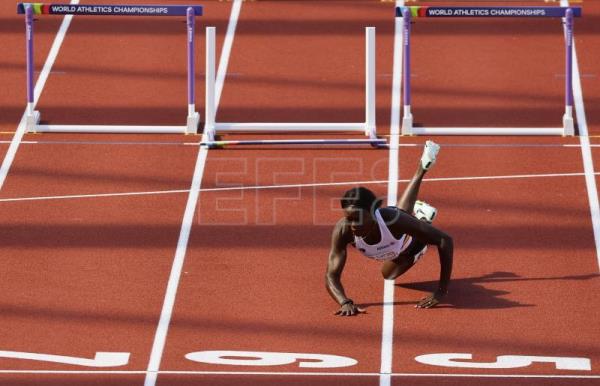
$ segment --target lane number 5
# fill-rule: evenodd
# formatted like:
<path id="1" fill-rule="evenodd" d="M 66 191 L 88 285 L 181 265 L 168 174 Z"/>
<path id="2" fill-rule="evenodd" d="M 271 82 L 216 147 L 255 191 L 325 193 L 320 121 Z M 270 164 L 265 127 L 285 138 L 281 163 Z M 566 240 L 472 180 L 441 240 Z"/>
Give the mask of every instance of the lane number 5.
<path id="1" fill-rule="evenodd" d="M 464 368 L 491 369 L 509 369 L 514 368 L 527 367 L 535 363 L 554 363 L 556 369 L 563 370 L 576 370 L 591 371 L 591 363 L 589 358 L 569 357 L 528 356 L 514 355 L 502 355 L 497 357 L 495 362 L 471 362 L 472 358 L 472 354 L 466 353 L 439 353 L 437 354 L 426 354 L 415 357 L 415 361 L 425 364 L 437 366 Z"/>

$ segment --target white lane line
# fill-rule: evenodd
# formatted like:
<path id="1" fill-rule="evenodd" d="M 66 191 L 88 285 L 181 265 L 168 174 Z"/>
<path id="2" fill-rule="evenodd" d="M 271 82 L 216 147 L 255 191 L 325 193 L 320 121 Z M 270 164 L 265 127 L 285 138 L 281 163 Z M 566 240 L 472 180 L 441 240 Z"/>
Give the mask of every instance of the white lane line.
<path id="1" fill-rule="evenodd" d="M 200 194 L 201 183 L 208 153 L 208 147 L 202 146 L 199 151 L 194 171 L 192 183 L 187 202 L 173 263 L 168 282 L 162 309 L 151 352 L 144 384 L 146 386 L 154 386 L 156 383 L 171 318 L 175 302 L 178 287 L 184 262 L 195 211 Z M 235 29 L 241 8 L 242 0 L 235 0 L 232 7 L 224 45 L 221 54 L 217 77 L 216 90 L 222 90 L 233 40 Z M 218 108 L 220 94 L 215 100 L 215 112 Z M 201 139 L 204 142 L 210 140 L 205 133 Z"/>
<path id="2" fill-rule="evenodd" d="M 145 380 L 145 386 L 154 386 L 157 379 L 157 371 L 159 370 L 168 330 L 171 318 L 184 261 L 193 220 L 196 204 L 199 198 L 201 182 L 208 151 L 207 147 L 200 147 L 196 163 L 191 187 L 186 205 L 179 237 L 173 263 L 168 282 L 163 305 L 150 356 L 147 373 Z"/>
<path id="3" fill-rule="evenodd" d="M 57 57 L 58 53 L 66 35 L 67 30 L 70 25 L 73 15 L 66 15 L 63 20 L 52 45 L 42 70 L 39 76 L 34 89 L 34 95 L 33 108 L 37 105 L 39 98 L 47 80 L 52 67 Z M 26 127 L 26 116 L 27 110 L 25 110 L 18 126 L 10 143 L 9 148 L 0 167 L 0 190 L 1 190 L 20 144 L 25 133 Z M 71 0 L 71 4 L 77 4 L 80 0 Z"/>
<path id="4" fill-rule="evenodd" d="M 403 52 L 402 48 L 403 42 L 403 29 L 401 18 L 394 17 L 394 33 L 392 93 L 390 126 L 390 139 L 388 165 L 388 181 L 387 204 L 394 207 L 397 203 L 399 172 L 399 148 L 401 92 L 402 66 Z M 381 351 L 379 386 L 390 386 L 392 369 L 394 312 L 393 306 L 394 298 L 394 280 L 384 280 L 384 292 L 383 297 Z M 396 0 L 395 7 L 404 6 L 404 0 Z"/>
<path id="5" fill-rule="evenodd" d="M 216 116 L 216 111 L 219 104 L 223 89 L 226 74 L 227 74 L 226 70 L 228 66 L 230 53 L 232 49 L 235 32 L 239 15 L 241 11 L 242 1 L 238 0 L 235 0 L 233 4 L 224 42 L 218 68 L 215 86 L 215 114 Z"/>
<path id="6" fill-rule="evenodd" d="M 600 207 L 597 188 L 595 180 L 595 175 L 590 143 L 588 135 L 588 130 L 584 104 L 580 73 L 577 56 L 575 40 L 573 43 L 573 93 L 576 113 L 576 117 L 579 130 L 582 157 L 585 175 L 586 187 L 587 188 L 593 232 L 595 241 L 596 253 L 598 268 L 600 271 Z M 569 6 L 568 0 L 561 0 L 562 6 Z"/>
<path id="7" fill-rule="evenodd" d="M 359 372 L 355 373 L 339 372 L 269 372 L 265 371 L 261 372 L 257 371 L 206 371 L 164 370 L 158 372 L 158 374 L 167 375 L 221 375 L 228 376 L 235 375 L 258 376 L 308 376 L 329 377 L 333 376 L 338 377 L 377 377 L 382 375 L 381 373 L 371 372 Z M 551 379 L 600 379 L 600 375 L 534 374 L 487 374 L 443 373 L 390 373 L 390 377 L 431 377 L 442 378 L 446 377 L 459 378 L 463 377 L 470 378 L 496 378 Z M 32 370 L 0 370 L 0 374 L 56 374 L 79 375 L 134 375 L 147 374 L 147 371 L 137 370 Z"/>
<path id="8" fill-rule="evenodd" d="M 576 74 L 574 78 L 574 97 L 576 110 L 576 114 L 580 136 L 581 149 L 589 204 L 593 231 L 595 242 L 598 267 L 600 271 L 600 207 L 595 177 L 599 173 L 595 173 L 589 138 L 587 136 L 588 131 L 586 118 L 583 101 L 582 89 L 580 79 L 578 75 L 579 71 L 577 60 L 574 60 L 574 70 Z M 575 47 L 575 43 L 573 43 L 574 57 L 576 58 Z"/>
<path id="9" fill-rule="evenodd" d="M 391 108 L 390 131 L 389 157 L 388 166 L 388 177 L 390 181 L 394 181 L 398 180 L 399 167 L 398 169 L 399 150 L 401 91 L 402 69 L 402 61 L 403 53 L 402 46 L 403 36 L 402 19 L 394 17 L 395 26 L 393 56 L 393 68 L 392 91 Z M 389 183 L 388 188 L 387 197 L 388 201 L 388 205 L 396 205 L 398 188 L 397 184 Z M 396 6 L 403 6 L 405 1 L 396 1 Z"/>
<path id="10" fill-rule="evenodd" d="M 165 194 L 188 193 L 190 192 L 190 189 L 181 189 L 179 190 L 149 191 L 137 192 L 108 193 L 94 194 L 63 195 L 61 196 L 43 196 L 33 197 L 11 198 L 0 199 L 0 202 L 11 202 L 28 201 L 51 200 L 73 199 L 90 198 L 122 197 L 125 196 L 137 196 L 158 195 Z"/>
<path id="11" fill-rule="evenodd" d="M 337 186 L 347 186 L 385 184 L 390 182 L 387 180 L 372 180 L 368 181 L 358 181 L 336 182 L 320 183 L 275 185 L 253 186 L 246 186 L 199 189 L 199 192 L 214 192 L 237 191 L 301 188 L 307 188 Z M 178 190 L 150 191 L 133 192 L 90 194 L 51 196 L 21 197 L 9 198 L 0 199 L 0 203 L 5 202 L 35 201 L 46 200 L 76 199 L 135 196 L 190 193 L 191 189 L 180 189 Z M 539 178 L 574 177 L 586 176 L 582 171 L 575 173 L 563 173 L 541 174 L 517 175 L 484 176 L 464 177 L 452 177 L 423 179 L 423 182 L 445 182 L 462 181 L 516 179 Z M 408 183 L 409 179 L 398 179 L 397 183 Z M 600 172 L 595 172 L 594 175 L 600 175 Z"/>
<path id="12" fill-rule="evenodd" d="M 598 267 L 600 271 L 600 207 L 595 177 L 599 173 L 595 173 L 594 168 L 593 161 L 589 139 L 587 135 L 588 130 L 583 102 L 583 98 L 581 85 L 579 77 L 575 75 L 574 79 L 575 89 L 574 96 L 576 107 L 576 115 L 580 134 L 581 149 L 587 190 L 593 231 L 595 242 Z M 576 59 L 574 67 L 577 75 L 579 70 Z M 572 48 L 575 52 L 575 43 Z"/>
<path id="13" fill-rule="evenodd" d="M 381 349 L 380 386 L 389 386 L 391 383 L 393 345 L 393 314 L 394 310 L 393 306 L 394 300 L 394 280 L 384 280 L 383 309 L 382 336 Z"/>
<path id="14" fill-rule="evenodd" d="M 512 374 L 449 374 L 429 373 L 431 374 L 423 373 L 396 373 L 392 376 L 403 377 L 456 377 L 479 378 L 520 378 L 529 379 L 533 378 L 550 379 L 600 379 L 600 375 L 558 375 L 552 374 L 544 375 L 530 374 L 532 375 L 524 374 L 522 375 Z"/>

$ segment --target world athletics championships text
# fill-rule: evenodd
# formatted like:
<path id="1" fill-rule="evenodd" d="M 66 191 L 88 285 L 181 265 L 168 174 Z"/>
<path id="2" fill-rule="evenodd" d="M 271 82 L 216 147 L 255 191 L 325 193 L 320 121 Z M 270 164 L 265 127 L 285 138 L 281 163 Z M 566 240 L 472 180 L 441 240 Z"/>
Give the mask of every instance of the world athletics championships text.
<path id="1" fill-rule="evenodd" d="M 543 9 L 498 9 L 476 8 L 471 9 L 428 9 L 427 14 L 429 16 L 545 16 L 547 12 Z"/>
<path id="2" fill-rule="evenodd" d="M 168 14 L 168 8 L 164 7 L 156 7 L 116 6 L 103 6 L 81 5 L 76 6 L 70 5 L 55 5 L 50 8 L 51 13 L 78 13 L 101 14 Z"/>

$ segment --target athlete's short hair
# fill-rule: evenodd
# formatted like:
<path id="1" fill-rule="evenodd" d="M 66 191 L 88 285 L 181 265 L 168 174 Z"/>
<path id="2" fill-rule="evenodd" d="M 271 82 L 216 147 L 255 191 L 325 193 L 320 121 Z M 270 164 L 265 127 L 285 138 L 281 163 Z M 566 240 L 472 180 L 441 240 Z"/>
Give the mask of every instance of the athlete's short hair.
<path id="1" fill-rule="evenodd" d="M 377 198 L 375 194 L 370 190 L 366 188 L 362 187 L 355 187 L 345 192 L 341 199 L 341 204 L 342 210 L 350 206 L 353 206 L 371 211 L 373 211 L 377 208 L 382 205 L 382 200 Z"/>

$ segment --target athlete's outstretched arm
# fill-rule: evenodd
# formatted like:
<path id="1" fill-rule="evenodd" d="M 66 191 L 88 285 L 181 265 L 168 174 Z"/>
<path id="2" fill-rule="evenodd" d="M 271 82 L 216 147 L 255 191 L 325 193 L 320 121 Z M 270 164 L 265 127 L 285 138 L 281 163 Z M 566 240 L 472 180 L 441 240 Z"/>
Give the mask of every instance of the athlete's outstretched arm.
<path id="1" fill-rule="evenodd" d="M 331 248 L 329 256 L 325 281 L 326 287 L 331 297 L 340 305 L 340 309 L 336 313 L 336 315 L 347 316 L 351 316 L 364 311 L 356 306 L 351 299 L 346 296 L 344 288 L 341 281 L 341 276 L 345 265 L 347 253 L 346 249 L 347 245 L 346 237 L 344 237 L 344 220 L 342 219 L 336 224 L 332 233 Z"/>
<path id="2" fill-rule="evenodd" d="M 427 223 L 419 220 L 405 213 L 399 212 L 398 219 L 392 226 L 396 228 L 396 232 L 408 234 L 420 241 L 427 244 L 437 246 L 441 267 L 439 285 L 438 289 L 431 295 L 421 300 L 416 306 L 420 308 L 429 308 L 435 306 L 447 293 L 452 271 L 453 257 L 453 239 L 447 234 Z"/>

